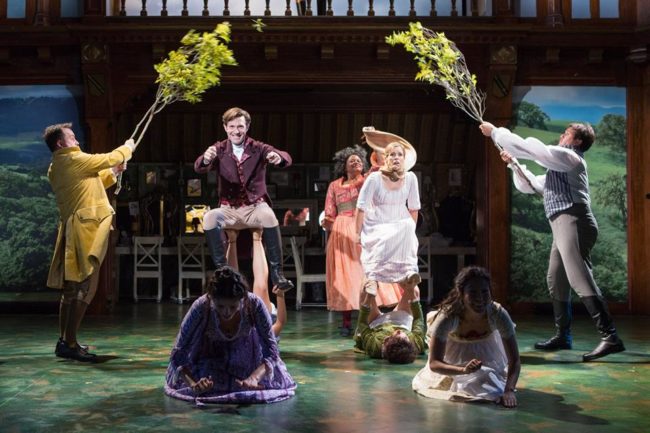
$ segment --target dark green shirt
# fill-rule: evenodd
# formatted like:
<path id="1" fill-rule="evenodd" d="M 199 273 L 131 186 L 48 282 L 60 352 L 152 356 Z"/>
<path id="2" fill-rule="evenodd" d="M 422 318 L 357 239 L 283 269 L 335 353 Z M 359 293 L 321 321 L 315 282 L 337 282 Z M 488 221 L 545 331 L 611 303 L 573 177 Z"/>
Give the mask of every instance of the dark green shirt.
<path id="1" fill-rule="evenodd" d="M 355 347 L 363 351 L 369 356 L 373 358 L 382 358 L 382 346 L 385 339 L 394 333 L 396 329 L 404 329 L 391 323 L 385 323 L 375 328 L 370 328 L 368 324 L 368 316 L 370 312 L 370 307 L 361 305 L 360 310 L 357 328 L 354 338 L 355 342 Z M 425 332 L 425 327 L 422 309 L 419 301 L 411 302 L 411 311 L 413 318 L 412 330 L 405 332 L 409 339 L 415 346 L 418 353 L 423 353 L 425 344 L 424 340 Z"/>

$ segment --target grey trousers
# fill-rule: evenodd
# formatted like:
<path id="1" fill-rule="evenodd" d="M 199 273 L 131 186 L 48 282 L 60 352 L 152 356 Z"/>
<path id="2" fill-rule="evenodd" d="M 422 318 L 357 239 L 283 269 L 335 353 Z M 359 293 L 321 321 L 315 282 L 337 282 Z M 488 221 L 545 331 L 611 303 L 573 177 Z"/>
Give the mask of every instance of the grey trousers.
<path id="1" fill-rule="evenodd" d="M 547 277 L 548 288 L 552 299 L 563 302 L 570 302 L 572 287 L 580 297 L 593 296 L 603 296 L 593 277 L 590 253 L 597 239 L 598 233 L 597 221 L 585 205 L 575 205 L 571 208 L 555 215 L 549 220 L 553 235 L 553 241 L 550 253 Z"/>

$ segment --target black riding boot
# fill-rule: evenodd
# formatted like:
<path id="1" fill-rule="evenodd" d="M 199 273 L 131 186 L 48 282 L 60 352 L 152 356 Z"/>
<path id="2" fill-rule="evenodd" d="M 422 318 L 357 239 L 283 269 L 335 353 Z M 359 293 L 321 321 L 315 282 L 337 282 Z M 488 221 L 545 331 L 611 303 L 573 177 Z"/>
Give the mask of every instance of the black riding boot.
<path id="1" fill-rule="evenodd" d="M 264 240 L 266 256 L 269 268 L 269 272 L 272 283 L 274 287 L 276 286 L 281 290 L 286 291 L 294 288 L 293 283 L 285 278 L 282 273 L 282 267 L 283 259 L 282 254 L 281 235 L 279 226 L 268 228 L 263 228 L 263 240 Z"/>
<path id="2" fill-rule="evenodd" d="M 553 308 L 556 330 L 556 335 L 547 340 L 535 343 L 534 348 L 541 350 L 546 350 L 550 351 L 564 349 L 570 350 L 572 348 L 571 325 L 572 314 L 570 302 L 565 302 L 553 300 Z"/>
<path id="3" fill-rule="evenodd" d="M 225 256 L 225 251 L 223 238 L 222 234 L 222 230 L 219 226 L 209 230 L 204 231 L 208 247 L 214 266 L 218 268 L 227 264 Z"/>
<path id="4" fill-rule="evenodd" d="M 602 297 L 598 296 L 590 296 L 581 298 L 590 315 L 595 322 L 599 332 L 602 337 L 600 342 L 596 348 L 592 351 L 583 355 L 583 361 L 586 362 L 603 357 L 609 354 L 621 352 L 625 350 L 624 344 L 618 336 L 606 303 Z"/>

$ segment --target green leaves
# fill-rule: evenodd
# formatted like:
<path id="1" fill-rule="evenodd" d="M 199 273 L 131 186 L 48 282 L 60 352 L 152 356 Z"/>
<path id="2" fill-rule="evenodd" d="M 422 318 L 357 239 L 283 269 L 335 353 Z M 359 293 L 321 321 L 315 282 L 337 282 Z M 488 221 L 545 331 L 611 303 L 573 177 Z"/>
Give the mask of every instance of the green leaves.
<path id="1" fill-rule="evenodd" d="M 206 32 L 199 34 L 191 29 L 181 40 L 182 45 L 178 50 L 172 51 L 164 61 L 153 66 L 158 73 L 158 77 L 156 81 L 159 85 L 156 102 L 162 106 L 154 112 L 159 112 L 163 105 L 182 100 L 192 103 L 200 102 L 203 94 L 208 88 L 221 84 L 221 68 L 225 65 L 237 65 L 234 55 L 227 45 L 230 41 L 230 23 L 219 23 L 212 32 Z"/>
<path id="2" fill-rule="evenodd" d="M 422 26 L 420 22 L 411 22 L 408 31 L 396 32 L 386 38 L 386 42 L 392 46 L 403 45 L 405 50 L 413 54 L 419 70 L 415 77 L 416 80 L 442 86 L 445 90 L 447 100 L 464 111 L 474 119 L 480 122 L 485 108 L 485 94 L 476 87 L 476 76 L 469 72 L 462 52 L 442 33 L 434 32 Z"/>
<path id="3" fill-rule="evenodd" d="M 167 105 L 177 101 L 186 101 L 194 104 L 201 102 L 203 93 L 208 89 L 221 83 L 221 68 L 225 65 L 237 65 L 234 55 L 227 45 L 230 41 L 230 25 L 227 21 L 217 25 L 213 31 L 200 34 L 191 29 L 181 40 L 181 47 L 177 50 L 171 51 L 166 59 L 153 67 L 159 73 L 156 82 L 159 86 L 156 95 L 156 99 L 135 128 L 130 138 L 134 139 L 136 148 L 140 143 L 154 116 Z M 121 172 L 118 177 L 115 195 L 121 191 Z"/>
<path id="4" fill-rule="evenodd" d="M 255 30 L 259 32 L 263 32 L 263 28 L 267 25 L 264 23 L 263 23 L 262 19 L 255 19 L 257 20 L 252 20 L 253 24 L 254 25 L 252 25 Z"/>

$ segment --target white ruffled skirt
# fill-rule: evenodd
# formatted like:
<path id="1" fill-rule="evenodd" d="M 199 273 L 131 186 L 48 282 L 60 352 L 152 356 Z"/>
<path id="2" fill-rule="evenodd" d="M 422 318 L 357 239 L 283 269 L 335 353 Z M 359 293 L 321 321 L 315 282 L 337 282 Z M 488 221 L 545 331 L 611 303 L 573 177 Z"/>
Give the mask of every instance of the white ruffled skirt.
<path id="1" fill-rule="evenodd" d="M 430 370 L 428 362 L 424 368 L 417 373 L 412 382 L 412 387 L 418 394 L 430 398 L 458 401 L 497 401 L 503 394 L 507 377 L 507 358 L 499 332 L 495 330 L 490 335 L 478 340 L 464 340 L 452 335 L 448 337 L 444 359 L 446 363 L 457 365 L 464 365 L 473 359 L 478 359 L 482 361 L 481 369 L 469 374 L 449 376 L 436 373 Z"/>

